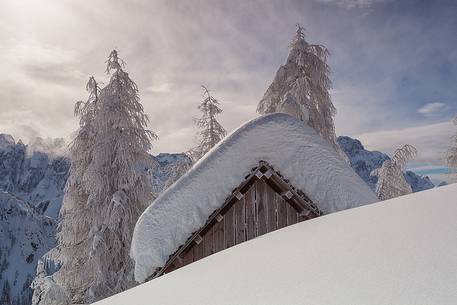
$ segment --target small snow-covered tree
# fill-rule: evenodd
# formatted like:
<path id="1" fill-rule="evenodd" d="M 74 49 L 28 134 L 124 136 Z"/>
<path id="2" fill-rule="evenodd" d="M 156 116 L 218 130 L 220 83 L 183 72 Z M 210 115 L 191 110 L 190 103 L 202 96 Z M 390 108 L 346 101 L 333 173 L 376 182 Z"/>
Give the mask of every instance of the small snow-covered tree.
<path id="1" fill-rule="evenodd" d="M 88 85 L 89 99 L 86 103 L 77 103 L 75 113 L 80 116 L 80 129 L 70 148 L 71 166 L 57 235 L 58 245 L 52 252 L 62 267 L 53 275 L 53 280 L 71 299 L 71 303 L 90 303 L 126 289 L 133 285 L 132 271 L 134 267 L 129 255 L 130 244 L 135 223 L 151 198 L 151 186 L 144 172 L 151 161 L 148 152 L 156 135 L 147 129 L 148 119 L 140 102 L 137 86 L 124 70 L 124 63 L 119 57 L 116 49 L 110 53 L 107 62 L 107 73 L 111 75 L 110 82 L 100 91 L 95 81 L 91 79 Z"/>
<path id="2" fill-rule="evenodd" d="M 214 98 L 206 87 L 202 85 L 203 91 L 203 100 L 198 107 L 202 114 L 201 118 L 195 120 L 196 125 L 201 129 L 199 133 L 198 145 L 194 148 L 190 150 L 189 154 L 193 161 L 197 161 L 207 152 L 219 142 L 226 135 L 226 131 L 216 119 L 217 115 L 224 111 L 220 108 L 220 102 Z"/>
<path id="3" fill-rule="evenodd" d="M 285 65 L 281 66 L 277 72 L 273 81 L 258 104 L 257 111 L 261 114 L 277 112 L 285 112 L 305 122 L 337 149 L 335 130 L 333 118 L 336 113 L 336 109 L 332 103 L 329 91 L 331 88 L 331 82 L 329 77 L 330 69 L 327 63 L 328 51 L 325 47 L 321 45 L 309 44 L 305 39 L 304 28 L 298 25 L 296 33 L 290 45 L 290 51 Z"/>
<path id="4" fill-rule="evenodd" d="M 452 141 L 449 149 L 448 150 L 446 157 L 446 163 L 448 167 L 455 169 L 457 169 L 457 133 L 456 135 L 452 137 Z M 457 125 L 457 116 L 454 120 L 454 124 Z M 457 174 L 454 173 L 453 175 L 457 177 Z"/>
<path id="5" fill-rule="evenodd" d="M 392 158 L 383 162 L 382 167 L 376 170 L 371 174 L 379 176 L 376 186 L 376 192 L 380 200 L 385 200 L 412 193 L 411 187 L 405 180 L 403 173 L 407 161 L 413 158 L 417 153 L 416 148 L 411 145 L 406 144 L 400 148 L 396 149 Z"/>

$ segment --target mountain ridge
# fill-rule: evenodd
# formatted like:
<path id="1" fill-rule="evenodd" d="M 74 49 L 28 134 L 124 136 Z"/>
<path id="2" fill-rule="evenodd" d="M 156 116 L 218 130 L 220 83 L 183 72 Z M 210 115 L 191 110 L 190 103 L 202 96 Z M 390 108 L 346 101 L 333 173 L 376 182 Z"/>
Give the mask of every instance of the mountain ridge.
<path id="1" fill-rule="evenodd" d="M 339 136 L 337 139 L 337 143 L 349 159 L 351 166 L 356 172 L 370 187 L 374 192 L 378 178 L 376 175 L 371 175 L 372 171 L 381 167 L 383 162 L 391 159 L 387 154 L 377 151 L 372 151 L 366 150 L 362 143 L 358 140 L 347 136 Z M 406 181 L 411 187 L 414 192 L 430 189 L 435 187 L 428 176 L 422 176 L 410 171 L 405 171 L 404 176 Z"/>

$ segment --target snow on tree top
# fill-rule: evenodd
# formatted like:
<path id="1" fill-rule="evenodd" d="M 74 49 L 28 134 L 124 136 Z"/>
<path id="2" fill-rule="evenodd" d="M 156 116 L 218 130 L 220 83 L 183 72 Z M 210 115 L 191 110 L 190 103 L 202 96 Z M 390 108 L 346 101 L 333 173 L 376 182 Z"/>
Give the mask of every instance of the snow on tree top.
<path id="1" fill-rule="evenodd" d="M 253 167 L 257 166 L 260 160 L 268 162 L 274 169 L 278 171 L 296 187 L 305 193 L 318 207 L 324 214 L 375 202 L 377 198 L 364 181 L 352 170 L 327 141 L 320 137 L 313 129 L 302 122 L 284 113 L 275 113 L 266 115 L 248 122 L 233 132 L 206 154 L 193 168 L 153 202 L 142 215 L 136 225 L 133 236 L 131 254 L 135 262 L 135 279 L 141 283 L 158 268 L 162 267 L 170 256 L 198 229 L 202 226 L 213 211 L 219 208 L 234 188 L 238 186 Z"/>

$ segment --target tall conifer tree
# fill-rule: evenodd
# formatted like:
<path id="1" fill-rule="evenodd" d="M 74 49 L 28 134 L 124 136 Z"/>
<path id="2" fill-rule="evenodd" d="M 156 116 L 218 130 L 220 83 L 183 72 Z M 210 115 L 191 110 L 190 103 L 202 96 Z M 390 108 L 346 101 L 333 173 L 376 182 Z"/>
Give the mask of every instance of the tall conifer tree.
<path id="1" fill-rule="evenodd" d="M 328 51 L 324 46 L 320 45 L 309 44 L 305 39 L 304 28 L 299 25 L 290 45 L 290 51 L 285 65 L 281 66 L 277 72 L 273 81 L 258 104 L 257 111 L 261 114 L 277 112 L 285 112 L 305 122 L 312 127 L 325 139 L 337 148 L 333 118 L 336 113 L 336 109 L 332 103 L 329 92 L 331 88 L 331 82 L 329 78 L 330 69 L 327 63 Z"/>
<path id="2" fill-rule="evenodd" d="M 58 246 L 49 254 L 62 266 L 51 278 L 60 289 L 49 289 L 57 291 L 62 299 L 60 303 L 90 303 L 124 290 L 133 285 L 132 271 L 133 263 L 129 256 L 130 245 L 135 223 L 151 198 L 151 186 L 144 172 L 151 162 L 148 152 L 156 135 L 147 129 L 148 119 L 140 102 L 137 86 L 124 70 L 124 63 L 118 56 L 117 50 L 113 50 L 108 57 L 106 72 L 112 76 L 107 86 L 100 90 L 95 80 L 91 78 L 88 84 L 89 98 L 85 103 L 77 102 L 75 114 L 80 117 L 80 129 L 70 148 L 71 168 L 65 194 L 57 236 Z M 41 305 L 53 304 L 52 301 L 42 300 Z"/>
<path id="3" fill-rule="evenodd" d="M 195 120 L 196 125 L 201 129 L 198 135 L 198 145 L 190 151 L 191 158 L 195 161 L 199 160 L 202 156 L 218 143 L 226 135 L 226 131 L 216 119 L 217 115 L 224 111 L 220 108 L 220 102 L 214 98 L 206 87 L 202 85 L 203 91 L 203 100 L 198 107 L 202 114 L 201 118 Z"/>

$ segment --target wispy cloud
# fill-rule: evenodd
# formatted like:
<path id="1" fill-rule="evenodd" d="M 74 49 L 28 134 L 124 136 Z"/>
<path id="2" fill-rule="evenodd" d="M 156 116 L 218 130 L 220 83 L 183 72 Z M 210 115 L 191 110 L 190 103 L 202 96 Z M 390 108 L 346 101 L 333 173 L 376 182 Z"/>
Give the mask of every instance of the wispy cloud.
<path id="1" fill-rule="evenodd" d="M 451 121 L 401 129 L 379 131 L 368 133 L 363 133 L 356 136 L 370 149 L 383 151 L 392 154 L 395 149 L 405 144 L 410 144 L 415 146 L 418 150 L 418 155 L 415 161 L 436 164 L 443 164 L 445 154 L 451 142 L 451 138 L 456 130 Z"/>
<path id="2" fill-rule="evenodd" d="M 454 181 L 456 170 L 444 166 L 422 165 L 424 166 L 419 165 L 408 169 L 420 175 L 427 176 L 430 178 L 435 185 L 438 185 L 444 181 L 448 183 L 454 183 Z"/>
<path id="3" fill-rule="evenodd" d="M 447 104 L 440 102 L 431 102 L 433 103 L 428 103 L 417 109 L 417 112 L 422 115 L 426 117 L 440 116 L 441 115 L 446 112 L 449 108 Z"/>
<path id="4" fill-rule="evenodd" d="M 156 85 L 155 85 L 148 87 L 144 90 L 147 93 L 167 93 L 171 91 L 172 89 L 173 84 L 171 83 L 164 83 Z"/>
<path id="5" fill-rule="evenodd" d="M 348 9 L 359 8 L 367 8 L 371 7 L 376 4 L 379 3 L 391 1 L 392 0 L 315 0 L 318 2 L 328 4 L 332 4 Z"/>

